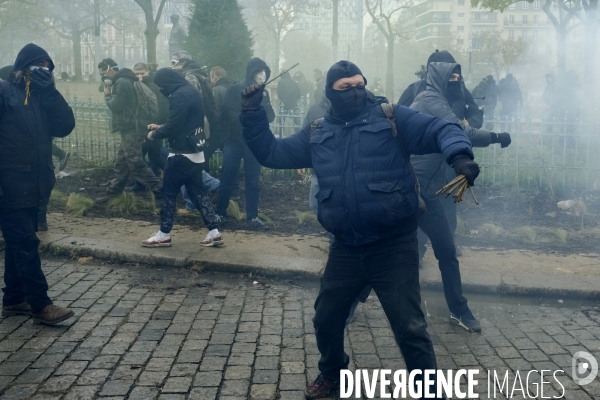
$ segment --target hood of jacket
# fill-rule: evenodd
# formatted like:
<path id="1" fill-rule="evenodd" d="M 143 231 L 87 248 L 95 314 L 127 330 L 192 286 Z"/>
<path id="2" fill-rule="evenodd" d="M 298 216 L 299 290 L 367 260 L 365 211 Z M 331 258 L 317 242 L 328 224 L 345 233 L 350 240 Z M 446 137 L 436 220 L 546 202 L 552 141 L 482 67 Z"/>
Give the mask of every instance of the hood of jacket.
<path id="1" fill-rule="evenodd" d="M 139 81 L 138 77 L 135 74 L 131 69 L 125 68 L 121 68 L 112 78 L 108 78 L 111 79 L 115 83 L 118 79 L 123 78 L 131 80 L 133 82 Z"/>
<path id="2" fill-rule="evenodd" d="M 190 73 L 191 73 L 198 76 L 205 76 L 202 72 L 202 68 L 198 62 L 193 60 L 189 60 L 191 61 L 186 61 L 184 67 L 179 70 L 175 70 L 173 71 L 177 71 L 183 75 Z"/>
<path id="3" fill-rule="evenodd" d="M 180 88 L 186 86 L 191 85 L 182 75 L 178 73 L 174 70 L 169 68 L 163 68 L 156 72 L 154 79 L 154 83 L 160 88 L 164 94 L 171 95 Z"/>
<path id="4" fill-rule="evenodd" d="M 448 83 L 451 75 L 456 72 L 461 73 L 459 64 L 455 63 L 435 62 L 428 65 L 426 83 L 427 87 L 441 93 L 446 99 L 448 92 Z"/>
<path id="5" fill-rule="evenodd" d="M 437 50 L 433 53 L 432 53 L 428 59 L 427 64 L 429 67 L 429 64 L 436 62 L 452 63 L 456 63 L 456 61 L 452 55 L 447 51 L 446 50 L 442 50 L 442 51 Z"/>
<path id="6" fill-rule="evenodd" d="M 13 70 L 17 71 L 26 69 L 32 65 L 46 60 L 50 63 L 49 67 L 50 71 L 53 71 L 55 67 L 53 62 L 51 58 L 47 52 L 42 48 L 32 43 L 30 43 L 23 47 L 18 54 L 14 64 Z"/>
<path id="7" fill-rule="evenodd" d="M 253 84 L 253 76 L 256 72 L 264 69 L 266 73 L 266 80 L 269 80 L 271 74 L 271 70 L 263 60 L 257 57 L 250 59 L 247 65 L 246 70 L 246 86 Z"/>

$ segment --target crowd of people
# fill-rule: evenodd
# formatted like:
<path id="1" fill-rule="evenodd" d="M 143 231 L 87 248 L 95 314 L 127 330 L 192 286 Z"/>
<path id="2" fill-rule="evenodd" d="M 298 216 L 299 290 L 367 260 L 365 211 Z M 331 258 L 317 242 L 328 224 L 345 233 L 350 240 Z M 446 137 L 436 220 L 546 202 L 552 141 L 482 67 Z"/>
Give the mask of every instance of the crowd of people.
<path id="1" fill-rule="evenodd" d="M 463 175 L 472 187 L 480 171 L 471 148 L 499 144 L 503 149 L 511 144 L 511 134 L 483 129 L 483 110 L 465 86 L 461 67 L 447 51 L 435 51 L 428 59 L 422 79 L 410 85 L 394 105 L 383 95 L 382 83 L 375 79 L 372 92 L 359 66 L 349 61 L 338 61 L 325 73 L 315 69 L 312 89 L 302 74 L 283 75 L 276 92 L 284 107 L 293 107 L 298 98 L 308 95 L 312 103 L 300 132 L 278 140 L 269 126 L 276 116 L 265 86 L 271 75 L 270 67 L 258 57 L 248 61 L 245 80 L 233 84 L 222 67 L 204 68 L 183 50 L 173 54 L 170 67 L 158 69 L 140 62 L 128 70 L 108 57 L 98 64 L 105 101 L 113 116 L 113 130 L 122 136 L 115 164 L 115 175 L 97 204 L 106 204 L 126 190 L 150 192 L 162 201 L 159 230 L 141 243 L 146 247 L 171 247 L 177 196 L 181 191 L 189 207 L 200 211 L 207 233 L 200 246 L 221 246 L 225 239 L 220 231 L 243 159 L 245 178 L 245 208 L 249 228 L 262 230 L 267 227 L 258 215 L 261 166 L 280 169 L 312 170 L 309 204 L 330 236 L 330 252 L 315 305 L 315 335 L 321 356 L 319 377 L 305 389 L 307 399 L 324 397 L 339 385 L 340 370 L 348 367 L 349 357 L 344 351 L 344 330 L 358 304 L 374 289 L 384 309 L 409 370 L 437 369 L 434 349 L 420 305 L 419 266 L 429 239 L 440 269 L 451 322 L 471 332 L 481 332 L 481 325 L 472 313 L 463 294 L 456 243 L 456 203 L 436 196 L 436 191 L 457 175 Z M 73 112 L 56 88 L 52 75 L 54 66 L 47 52 L 31 43 L 21 50 L 6 79 L 0 82 L 0 227 L 6 242 L 3 315 L 31 315 L 40 323 L 55 324 L 73 316 L 73 311 L 52 304 L 38 254 L 38 212 L 48 201 L 55 179 L 52 158 L 52 138 L 66 136 L 76 127 Z M 207 174 L 207 161 L 219 148 L 224 155 L 219 181 Z M 513 87 L 517 81 L 507 75 L 508 82 L 499 84 L 498 95 L 503 105 L 502 86 Z M 209 196 L 211 191 L 218 193 L 215 206 Z"/>

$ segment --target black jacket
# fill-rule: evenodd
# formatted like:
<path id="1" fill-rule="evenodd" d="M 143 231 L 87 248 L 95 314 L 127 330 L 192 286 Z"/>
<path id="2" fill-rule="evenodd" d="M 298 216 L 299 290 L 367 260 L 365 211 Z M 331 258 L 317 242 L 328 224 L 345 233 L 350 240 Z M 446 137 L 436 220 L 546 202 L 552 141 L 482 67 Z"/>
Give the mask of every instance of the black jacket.
<path id="1" fill-rule="evenodd" d="M 41 201 L 47 201 L 55 183 L 54 166 L 52 162 L 52 137 L 65 137 L 75 128 L 75 118 L 72 110 L 59 92 L 55 88 L 43 94 L 32 88 L 28 101 L 28 105 L 24 105 L 25 101 L 25 78 L 15 79 L 14 75 L 8 80 L 0 83 L 0 209 L 11 209 L 37 207 Z M 15 63 L 15 71 L 25 70 L 33 64 L 45 60 L 52 60 L 45 50 L 30 43 L 21 50 Z M 51 62 L 51 71 L 54 66 Z"/>
<path id="2" fill-rule="evenodd" d="M 427 73 L 427 89 L 419 94 L 411 106 L 414 110 L 440 118 L 459 125 L 467 135 L 471 142 L 473 147 L 487 147 L 491 142 L 491 136 L 489 130 L 477 129 L 465 124 L 463 120 L 456 116 L 447 99 L 447 91 L 449 79 L 458 64 L 452 63 L 435 62 L 428 65 Z M 422 188 L 422 193 L 425 198 L 431 199 L 435 198 L 435 192 L 441 188 L 446 182 L 446 178 L 444 158 L 441 153 L 412 156 L 411 160 Z"/>
<path id="3" fill-rule="evenodd" d="M 158 129 L 154 135 L 154 140 L 158 139 L 167 138 L 169 142 L 169 146 L 172 152 L 183 154 L 190 154 L 196 152 L 188 142 L 187 136 L 197 128 L 204 127 L 204 115 L 202 98 L 200 92 L 193 87 L 185 78 L 173 70 L 168 68 L 164 68 L 156 72 L 154 83 L 162 88 L 162 93 L 168 97 L 169 103 L 169 113 L 167 122 Z"/>
<path id="4" fill-rule="evenodd" d="M 227 91 L 233 84 L 225 77 L 218 80 L 215 84 L 212 90 L 216 108 L 219 115 L 220 115 L 222 105 Z"/>
<path id="5" fill-rule="evenodd" d="M 463 84 L 462 86 L 464 97 L 464 105 L 463 109 L 454 109 L 455 114 L 466 119 L 469 123 L 469 125 L 475 128 L 480 128 L 483 124 L 483 112 L 476 103 L 468 89 Z M 426 90 L 427 85 L 425 80 L 420 80 L 415 82 L 414 82 L 407 87 L 398 100 L 398 104 L 410 107 L 417 95 Z"/>
<path id="6" fill-rule="evenodd" d="M 137 96 L 134 88 L 133 83 L 139 80 L 133 71 L 124 67 L 118 71 L 111 79 L 113 83 L 111 87 L 110 94 L 104 96 L 107 106 L 112 112 L 113 132 L 119 132 L 124 133 L 139 130 L 145 130 L 145 127 L 139 127 L 136 121 L 135 115 L 135 111 L 137 107 Z"/>
<path id="7" fill-rule="evenodd" d="M 158 86 L 154 82 L 152 78 L 148 75 L 149 76 L 144 76 L 142 82 L 153 92 L 157 99 L 158 105 L 158 118 L 156 123 L 160 125 L 166 123 L 169 113 L 169 101 L 161 92 Z"/>
<path id="8" fill-rule="evenodd" d="M 232 85 L 227 91 L 221 109 L 221 121 L 224 134 L 225 143 L 230 143 L 243 142 L 242 131 L 242 127 L 239 120 L 241 109 L 241 93 L 246 87 L 254 83 L 253 78 L 254 73 L 263 69 L 266 71 L 266 78 L 268 82 L 271 71 L 265 62 L 259 58 L 253 58 L 248 62 L 246 80 L 242 82 Z M 265 90 L 263 99 L 261 105 L 264 108 L 267 115 L 267 121 L 272 122 L 275 118 L 275 113 L 272 107 L 268 91 Z"/>
<path id="9" fill-rule="evenodd" d="M 282 77 L 277 86 L 277 95 L 281 103 L 283 103 L 284 109 L 291 110 L 298 107 L 298 102 L 301 96 L 300 89 L 298 85 L 291 77 L 288 73 Z"/>

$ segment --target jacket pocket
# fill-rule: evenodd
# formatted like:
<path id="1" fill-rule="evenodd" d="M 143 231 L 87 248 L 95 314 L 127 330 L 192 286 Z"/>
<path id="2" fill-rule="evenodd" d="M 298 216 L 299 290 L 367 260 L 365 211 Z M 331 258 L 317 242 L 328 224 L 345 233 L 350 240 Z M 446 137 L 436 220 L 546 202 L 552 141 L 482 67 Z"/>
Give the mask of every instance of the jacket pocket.
<path id="1" fill-rule="evenodd" d="M 398 146 L 398 138 L 393 137 L 390 123 L 386 120 L 360 126 L 359 128 L 360 152 L 361 157 L 365 158 L 384 157 L 389 155 L 394 145 Z"/>
<path id="2" fill-rule="evenodd" d="M 328 164 L 334 161 L 339 151 L 335 146 L 334 131 L 329 129 L 317 129 L 310 138 L 310 143 L 312 159 L 313 164 Z"/>
<path id="3" fill-rule="evenodd" d="M 418 200 L 416 192 L 413 188 L 407 187 L 406 182 L 399 180 L 392 181 L 372 182 L 366 184 L 369 190 L 368 199 L 362 208 L 361 212 L 367 221 L 378 221 L 379 226 L 383 228 L 395 227 L 404 220 L 411 217 L 416 216 L 418 205 Z"/>

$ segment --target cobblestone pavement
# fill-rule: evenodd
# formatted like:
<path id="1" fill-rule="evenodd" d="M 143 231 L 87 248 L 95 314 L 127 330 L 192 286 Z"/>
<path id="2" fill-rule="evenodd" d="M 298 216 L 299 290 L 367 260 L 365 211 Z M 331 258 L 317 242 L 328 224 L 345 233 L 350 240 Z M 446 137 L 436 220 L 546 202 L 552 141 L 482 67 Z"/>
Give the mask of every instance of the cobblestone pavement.
<path id="1" fill-rule="evenodd" d="M 90 399 L 94 398 L 131 399 L 301 399 L 306 382 L 316 377 L 318 356 L 311 319 L 316 291 L 313 285 L 295 286 L 285 282 L 254 283 L 250 277 L 225 277 L 184 270 L 167 270 L 85 264 L 53 259 L 43 263 L 51 289 L 50 294 L 57 304 L 73 308 L 77 316 L 68 325 L 49 327 L 34 324 L 27 317 L 10 317 L 0 320 L 0 398 L 5 399 Z M 589 351 L 600 359 L 600 315 L 595 308 L 580 306 L 557 308 L 544 306 L 472 301 L 471 307 L 481 318 L 485 333 L 476 336 L 449 324 L 441 295 L 426 293 L 428 318 L 440 369 L 473 368 L 519 371 L 564 369 L 570 375 L 572 354 L 579 350 Z M 349 325 L 346 340 L 354 368 L 403 368 L 404 364 L 378 301 L 373 295 L 366 304 L 359 307 L 355 321 Z M 567 376 L 562 376 L 567 399 L 600 399 L 600 385 L 597 381 L 580 388 Z M 553 379 L 545 386 L 545 396 L 560 396 L 561 388 Z M 485 376 L 480 374 L 482 398 L 487 398 Z"/>

